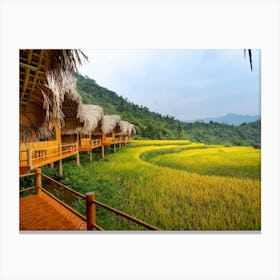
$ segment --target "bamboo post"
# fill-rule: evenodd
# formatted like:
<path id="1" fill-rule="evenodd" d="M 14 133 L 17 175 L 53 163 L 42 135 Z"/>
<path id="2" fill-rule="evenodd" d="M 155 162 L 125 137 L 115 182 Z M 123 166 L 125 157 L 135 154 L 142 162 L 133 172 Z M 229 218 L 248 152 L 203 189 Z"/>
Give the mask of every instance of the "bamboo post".
<path id="1" fill-rule="evenodd" d="M 93 202 L 94 199 L 95 201 L 95 194 L 92 192 L 87 192 L 86 195 L 86 208 L 87 226 L 87 230 L 95 230 L 94 226 L 96 223 L 96 206 Z"/>
<path id="2" fill-rule="evenodd" d="M 80 155 L 78 150 L 78 153 L 76 155 L 76 160 L 77 166 L 80 166 Z"/>
<path id="3" fill-rule="evenodd" d="M 40 194 L 42 189 L 42 181 L 41 170 L 40 168 L 36 168 L 35 171 L 35 182 L 36 194 Z"/>
<path id="4" fill-rule="evenodd" d="M 54 167 L 54 163 L 52 163 L 54 162 L 50 163 L 50 168 L 53 169 Z"/>
<path id="5" fill-rule="evenodd" d="M 32 145 L 28 144 L 27 149 L 27 157 L 28 165 L 30 168 L 31 170 L 32 168 L 32 151 L 31 146 Z"/>
<path id="6" fill-rule="evenodd" d="M 79 137 L 77 133 L 76 150 L 77 148 L 76 161 L 77 166 L 80 166 L 80 161 L 79 146 Z"/>
<path id="7" fill-rule="evenodd" d="M 104 148 L 103 137 L 102 135 L 101 141 L 101 145 L 102 155 L 102 159 L 104 159 Z"/>
<path id="8" fill-rule="evenodd" d="M 91 133 L 89 133 L 89 143 L 90 149 L 89 153 L 90 161 L 92 161 L 92 154 L 93 142 L 91 138 Z"/>
<path id="9" fill-rule="evenodd" d="M 105 156 L 103 155 L 105 154 L 104 151 L 104 145 L 102 145 L 102 158 L 103 160 Z"/>
<path id="10" fill-rule="evenodd" d="M 114 144 L 114 153 L 116 153 L 116 144 Z"/>
<path id="11" fill-rule="evenodd" d="M 60 159 L 59 162 L 58 170 L 59 176 L 62 176 L 63 174 L 63 168 L 62 163 L 62 159 Z"/>

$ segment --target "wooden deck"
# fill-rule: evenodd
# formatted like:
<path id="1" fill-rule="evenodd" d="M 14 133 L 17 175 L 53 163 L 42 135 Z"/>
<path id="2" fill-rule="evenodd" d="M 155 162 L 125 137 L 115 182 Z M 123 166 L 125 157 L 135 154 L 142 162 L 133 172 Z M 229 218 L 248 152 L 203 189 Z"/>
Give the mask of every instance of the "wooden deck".
<path id="1" fill-rule="evenodd" d="M 38 195 L 31 195 L 24 197 L 20 198 L 20 230 L 86 230 L 87 228 L 86 222 L 74 213 L 52 198 L 48 195 L 43 192 Z"/>

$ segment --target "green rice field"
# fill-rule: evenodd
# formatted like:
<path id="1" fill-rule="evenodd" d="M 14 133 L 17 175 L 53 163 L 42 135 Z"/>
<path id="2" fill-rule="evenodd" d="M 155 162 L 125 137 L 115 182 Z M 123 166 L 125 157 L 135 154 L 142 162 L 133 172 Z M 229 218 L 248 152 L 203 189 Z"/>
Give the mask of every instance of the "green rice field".
<path id="1" fill-rule="evenodd" d="M 95 161 L 89 162 L 87 153 L 82 156 L 82 166 L 77 167 L 74 160 L 64 164 L 64 174 L 62 182 L 80 192 L 95 191 L 96 199 L 153 225 L 163 230 L 177 231 L 218 230 L 261 230 L 261 210 L 260 151 L 251 147 L 238 147 L 208 146 L 187 141 L 145 140 L 135 140 L 124 148 L 118 148 L 116 153 L 106 151 L 105 160 L 100 160 L 100 151 L 95 151 Z M 142 230 L 142 228 L 97 207 L 97 223 L 108 230 Z M 46 167 L 46 172 L 53 172 Z"/>

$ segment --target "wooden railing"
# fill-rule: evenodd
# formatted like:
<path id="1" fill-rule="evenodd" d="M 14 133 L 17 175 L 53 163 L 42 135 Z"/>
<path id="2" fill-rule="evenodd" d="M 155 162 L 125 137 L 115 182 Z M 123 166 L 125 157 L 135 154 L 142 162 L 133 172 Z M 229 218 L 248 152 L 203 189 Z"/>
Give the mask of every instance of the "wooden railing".
<path id="1" fill-rule="evenodd" d="M 80 142 L 80 146 L 81 150 L 86 149 L 90 150 L 96 148 L 96 147 L 100 147 L 102 145 L 101 140 L 102 139 L 94 139 L 90 140 L 89 138 L 82 138 Z"/>
<path id="2" fill-rule="evenodd" d="M 20 144 L 20 166 L 28 166 L 32 169 L 34 167 L 39 167 L 45 164 L 56 161 L 65 157 L 69 154 L 70 155 L 78 151 L 76 143 L 71 143 L 59 144 L 55 141 L 41 141 L 43 142 L 25 143 Z"/>
<path id="3" fill-rule="evenodd" d="M 40 168 L 35 169 L 35 173 L 30 173 L 19 176 L 22 178 L 27 176 L 31 176 L 35 175 L 36 186 L 30 187 L 19 191 L 21 192 L 26 191 L 30 189 L 36 189 L 36 193 L 38 194 L 43 191 L 63 205 L 82 219 L 87 222 L 87 230 L 104 230 L 103 228 L 96 224 L 96 205 L 105 209 L 115 214 L 135 223 L 147 229 L 152 230 L 159 230 L 158 228 L 143 221 L 127 214 L 110 206 L 96 200 L 95 199 L 95 195 L 93 192 L 89 192 L 84 195 L 59 182 L 44 174 L 42 174 Z M 51 193 L 42 186 L 42 177 L 55 184 L 55 185 L 68 191 L 74 195 L 80 198 L 86 202 L 86 216 L 83 215 L 63 201 Z"/>
<path id="4" fill-rule="evenodd" d="M 102 145 L 101 140 L 102 139 L 95 139 L 91 140 L 91 146 L 94 147 L 100 147 Z"/>

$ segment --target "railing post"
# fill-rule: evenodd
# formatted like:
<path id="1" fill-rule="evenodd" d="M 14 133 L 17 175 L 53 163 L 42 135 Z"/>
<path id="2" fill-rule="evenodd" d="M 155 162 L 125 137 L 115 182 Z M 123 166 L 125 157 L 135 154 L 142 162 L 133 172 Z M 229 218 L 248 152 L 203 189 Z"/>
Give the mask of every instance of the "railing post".
<path id="1" fill-rule="evenodd" d="M 35 180 L 36 194 L 40 194 L 42 189 L 42 181 L 41 170 L 42 169 L 38 168 L 36 169 L 35 170 Z"/>
<path id="2" fill-rule="evenodd" d="M 28 165 L 30 168 L 31 170 L 32 168 L 32 150 L 30 144 L 27 144 L 27 159 Z"/>
<path id="3" fill-rule="evenodd" d="M 86 208 L 87 226 L 87 230 L 95 230 L 94 224 L 95 225 L 96 223 L 96 206 L 93 202 L 94 199 L 95 201 L 95 194 L 92 192 L 87 192 L 86 195 Z"/>

